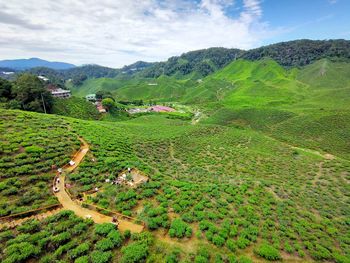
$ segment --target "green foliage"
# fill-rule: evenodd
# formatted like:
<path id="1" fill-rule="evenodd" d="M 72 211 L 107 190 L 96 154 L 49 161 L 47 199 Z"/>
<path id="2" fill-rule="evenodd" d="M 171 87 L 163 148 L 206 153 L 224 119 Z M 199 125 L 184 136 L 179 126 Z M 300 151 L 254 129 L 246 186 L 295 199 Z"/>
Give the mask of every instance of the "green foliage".
<path id="1" fill-rule="evenodd" d="M 296 41 L 283 42 L 267 46 L 262 47 L 245 52 L 242 57 L 246 59 L 257 60 L 265 57 L 269 57 L 275 60 L 280 64 L 284 66 L 303 66 L 311 63 L 322 58 L 346 59 L 350 59 L 350 45 L 349 41 L 343 40 L 294 40 Z"/>
<path id="2" fill-rule="evenodd" d="M 75 248 L 69 251 L 68 254 L 69 258 L 74 259 L 84 255 L 88 252 L 90 247 L 88 243 L 83 243 L 81 244 Z"/>
<path id="3" fill-rule="evenodd" d="M 44 87 L 44 85 L 40 79 L 33 75 L 25 73 L 19 76 L 13 84 L 12 91 L 15 100 L 18 101 L 21 106 L 21 109 L 26 110 L 40 112 L 44 112 L 43 104 L 41 103 L 43 98 L 47 112 L 51 110 L 53 99 L 50 92 Z"/>
<path id="4" fill-rule="evenodd" d="M 112 257 L 112 253 L 110 251 L 104 252 L 98 250 L 91 252 L 91 262 L 94 263 L 105 263 L 109 262 Z"/>
<path id="5" fill-rule="evenodd" d="M 114 244 L 111 239 L 107 238 L 102 238 L 104 239 L 99 240 L 96 244 L 95 246 L 96 250 L 104 251 L 111 250 L 114 246 Z"/>
<path id="6" fill-rule="evenodd" d="M 115 225 L 111 223 L 104 223 L 100 224 L 96 224 L 95 227 L 95 233 L 101 235 L 106 236 L 112 231 L 116 229 Z"/>
<path id="7" fill-rule="evenodd" d="M 15 243 L 7 247 L 4 252 L 5 259 L 1 262 L 8 263 L 15 263 L 27 260 L 28 259 L 32 256 L 34 256 L 39 253 L 40 249 L 36 247 L 28 242 L 22 242 L 18 243 Z"/>
<path id="8" fill-rule="evenodd" d="M 121 259 L 121 262 L 124 263 L 132 263 L 141 262 L 147 257 L 149 248 L 148 247 L 144 242 L 134 242 L 125 247 L 123 247 L 121 251 L 123 255 Z"/>
<path id="9" fill-rule="evenodd" d="M 6 101 L 12 99 L 12 83 L 10 81 L 0 78 L 0 100 Z"/>
<path id="10" fill-rule="evenodd" d="M 278 250 L 272 246 L 267 244 L 263 244 L 259 246 L 254 250 L 254 254 L 255 253 L 260 256 L 268 260 L 274 261 L 277 260 L 281 259 L 281 258 L 280 254 Z"/>
<path id="11" fill-rule="evenodd" d="M 78 98 L 73 96 L 67 99 L 54 99 L 54 101 L 52 111 L 53 114 L 61 115 L 76 118 L 88 120 L 95 120 L 99 119 L 100 115 L 97 109 L 96 110 L 96 106 L 82 98 Z"/>
<path id="12" fill-rule="evenodd" d="M 170 76 L 182 76 L 192 74 L 198 74 L 198 76 L 206 76 L 215 71 L 219 68 L 221 68 L 234 59 L 238 55 L 243 52 L 237 49 L 213 48 L 198 50 L 185 53 L 178 57 L 171 57 L 165 62 L 156 63 L 150 67 L 147 68 L 139 74 L 146 77 L 156 78 L 163 74 Z"/>
<path id="13" fill-rule="evenodd" d="M 192 233 L 192 231 L 191 227 L 180 219 L 174 219 L 171 223 L 170 227 L 169 232 L 170 237 L 174 237 L 181 238 L 186 236 L 187 237 L 191 237 Z"/>

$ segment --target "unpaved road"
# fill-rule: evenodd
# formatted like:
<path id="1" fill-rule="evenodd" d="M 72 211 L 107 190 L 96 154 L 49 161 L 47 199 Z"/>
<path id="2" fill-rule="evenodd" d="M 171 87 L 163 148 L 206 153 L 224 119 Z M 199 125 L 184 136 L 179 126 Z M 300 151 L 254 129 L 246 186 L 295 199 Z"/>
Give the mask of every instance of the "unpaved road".
<path id="1" fill-rule="evenodd" d="M 96 223 L 108 223 L 112 222 L 112 217 L 104 215 L 96 211 L 85 208 L 82 207 L 77 201 L 73 201 L 70 197 L 65 190 L 65 177 L 63 173 L 60 177 L 60 181 L 58 185 L 60 191 L 54 194 L 62 205 L 64 209 L 71 210 L 75 212 L 75 214 L 81 217 L 86 218 L 90 217 Z M 64 169 L 65 172 L 69 173 L 79 166 L 80 163 L 89 150 L 89 146 L 83 139 L 79 138 L 83 145 L 81 146 L 80 150 L 76 153 L 72 159 L 75 163 L 75 164 Z M 119 223 L 118 228 L 122 231 L 129 230 L 134 233 L 139 233 L 143 231 L 143 226 L 124 220 L 118 219 Z"/>

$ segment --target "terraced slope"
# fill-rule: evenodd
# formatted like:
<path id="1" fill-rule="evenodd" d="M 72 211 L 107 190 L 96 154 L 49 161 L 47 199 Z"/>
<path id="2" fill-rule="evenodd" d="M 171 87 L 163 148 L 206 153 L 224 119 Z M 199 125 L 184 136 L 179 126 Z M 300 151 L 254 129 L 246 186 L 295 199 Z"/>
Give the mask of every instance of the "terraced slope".
<path id="1" fill-rule="evenodd" d="M 187 121 L 171 120 L 161 116 L 146 116 L 119 123 L 88 121 L 12 111 L 3 111 L 4 115 L 12 116 L 2 129 L 11 129 L 16 118 L 29 119 L 39 122 L 60 121 L 69 125 L 74 133 L 83 137 L 88 141 L 91 151 L 87 154 L 77 170 L 68 176 L 69 191 L 78 197 L 82 192 L 98 187 L 99 192 L 89 197 L 87 202 L 141 219 L 146 222 L 146 235 L 153 235 L 154 241 L 141 242 L 142 238 L 134 237 L 133 242 L 142 243 L 143 258 L 151 258 L 156 262 L 164 262 L 164 258 L 174 257 L 178 260 L 190 261 L 199 260 L 204 257 L 211 261 L 217 258 L 228 261 L 247 256 L 254 262 L 264 262 L 266 249 L 286 262 L 311 262 L 319 260 L 346 262 L 350 249 L 347 240 L 349 208 L 348 184 L 350 173 L 350 162 L 338 157 L 313 151 L 298 144 L 292 145 L 274 139 L 259 131 L 225 126 L 199 123 L 193 126 Z M 107 179 L 111 180 L 126 167 L 136 167 L 149 176 L 150 182 L 137 188 L 131 188 L 126 185 L 112 185 Z M 80 242 L 89 243 L 89 247 L 102 252 L 103 248 L 87 235 L 84 240 L 77 238 L 71 247 L 77 247 Z M 108 251 L 113 251 L 115 261 L 127 255 L 124 248 L 106 245 Z M 53 253 L 55 259 L 74 261 L 69 255 L 74 252 Z M 7 249 L 0 256 L 3 261 L 10 256 Z M 13 244 L 0 241 L 0 245 L 4 248 Z M 59 248 L 59 244 L 49 248 L 53 252 Z M 36 224 L 46 230 L 45 222 Z M 78 256 L 88 255 L 87 249 Z M 67 227 L 71 226 L 70 220 L 66 219 Z M 46 253 L 39 252 L 40 258 Z M 2 232 L 0 236 L 10 235 Z M 18 228 L 14 234 L 18 236 Z M 335 138 L 329 137 L 330 142 Z"/>

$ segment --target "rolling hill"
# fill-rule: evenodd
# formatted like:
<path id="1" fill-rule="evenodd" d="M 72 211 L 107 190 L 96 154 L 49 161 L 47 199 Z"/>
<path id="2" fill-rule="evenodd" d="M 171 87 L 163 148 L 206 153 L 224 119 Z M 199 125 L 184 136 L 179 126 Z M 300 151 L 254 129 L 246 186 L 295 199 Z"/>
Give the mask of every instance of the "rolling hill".
<path id="1" fill-rule="evenodd" d="M 165 262 L 265 262 L 271 260 L 282 262 L 348 262 L 350 257 L 349 226 L 350 135 L 350 63 L 342 59 L 327 58 L 318 59 L 321 54 L 309 54 L 315 61 L 299 67 L 292 67 L 296 62 L 292 55 L 284 66 L 278 61 L 266 57 L 252 60 L 239 58 L 222 65 L 206 76 L 199 75 L 196 70 L 185 73 L 176 67 L 172 74 L 146 78 L 139 73 L 120 76 L 95 77 L 117 72 L 108 68 L 91 67 L 83 68 L 92 75 L 75 86 L 71 80 L 66 85 L 79 97 L 102 90 L 110 91 L 117 100 L 138 100 L 162 102 L 173 102 L 202 114 L 198 122 L 177 118 L 170 118 L 165 114 L 152 113 L 129 116 L 124 111 L 124 118 L 114 122 L 112 117 L 98 115 L 93 105 L 78 97 L 54 102 L 53 112 L 64 116 L 0 109 L 0 216 L 11 216 L 49 205 L 59 206 L 60 200 L 52 194 L 53 166 L 61 167 L 69 162 L 76 153 L 82 152 L 81 142 L 89 146 L 89 150 L 79 166 L 72 173 L 65 172 L 64 178 L 70 198 L 83 202 L 85 208 L 119 216 L 118 220 L 131 220 L 144 228 L 142 233 L 123 232 L 110 223 L 96 224 L 92 220 L 76 216 L 73 212 L 62 211 L 46 218 L 36 217 L 21 221 L 18 227 L 0 230 L 0 260 L 4 262 L 32 261 L 49 262 Z M 117 184 L 130 167 L 148 178 L 148 182 L 138 186 L 132 180 Z M 174 64 L 189 64 L 176 58 Z"/>

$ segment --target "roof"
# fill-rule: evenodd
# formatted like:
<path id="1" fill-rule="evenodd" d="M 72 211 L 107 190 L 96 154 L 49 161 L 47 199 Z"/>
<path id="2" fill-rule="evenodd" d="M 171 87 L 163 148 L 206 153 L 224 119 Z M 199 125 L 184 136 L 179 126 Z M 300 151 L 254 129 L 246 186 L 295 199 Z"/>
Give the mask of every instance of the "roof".
<path id="1" fill-rule="evenodd" d="M 60 88 L 56 88 L 58 89 L 51 90 L 51 93 L 54 95 L 55 94 L 70 93 L 72 92 L 69 90 L 65 90 Z"/>
<path id="2" fill-rule="evenodd" d="M 173 108 L 165 106 L 155 105 L 157 106 L 152 106 L 151 109 L 152 111 L 159 112 L 171 112 L 176 111 Z"/>

